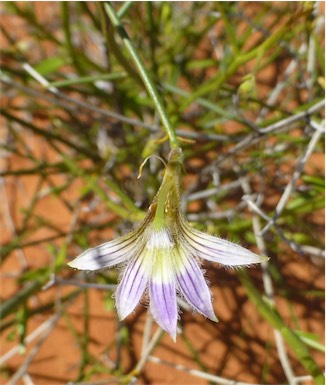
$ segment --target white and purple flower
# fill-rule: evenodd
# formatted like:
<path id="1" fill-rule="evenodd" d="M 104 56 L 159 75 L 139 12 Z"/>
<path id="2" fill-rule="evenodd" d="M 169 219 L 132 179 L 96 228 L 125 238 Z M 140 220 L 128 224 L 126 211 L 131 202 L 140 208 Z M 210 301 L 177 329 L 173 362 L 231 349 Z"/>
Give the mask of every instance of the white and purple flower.
<path id="1" fill-rule="evenodd" d="M 177 296 L 181 296 L 197 311 L 213 321 L 217 321 L 212 305 L 211 294 L 200 267 L 200 258 L 227 266 L 240 266 L 261 263 L 268 258 L 259 256 L 234 243 L 203 233 L 191 227 L 181 212 L 180 205 L 179 180 L 182 167 L 182 153 L 180 148 L 176 148 L 171 151 L 161 186 L 151 205 L 145 218 L 137 228 L 126 235 L 87 250 L 68 264 L 69 266 L 82 270 L 94 271 L 122 264 L 123 268 L 121 279 L 115 294 L 118 316 L 122 320 L 128 316 L 135 308 L 146 291 L 148 291 L 151 312 L 156 322 L 176 340 L 178 312 Z"/>

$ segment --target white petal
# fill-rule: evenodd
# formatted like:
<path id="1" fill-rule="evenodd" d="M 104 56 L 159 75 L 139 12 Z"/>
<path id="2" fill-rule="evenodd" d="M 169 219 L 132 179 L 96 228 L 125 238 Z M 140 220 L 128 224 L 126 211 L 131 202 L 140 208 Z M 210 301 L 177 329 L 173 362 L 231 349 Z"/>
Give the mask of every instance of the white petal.
<path id="1" fill-rule="evenodd" d="M 191 246 L 194 251 L 195 255 L 210 261 L 219 263 L 228 266 L 240 266 L 260 263 L 268 260 L 268 258 L 257 255 L 239 245 L 226 240 L 209 235 L 189 227 L 186 224 L 182 223 L 183 234 L 187 241 Z"/>
<path id="2" fill-rule="evenodd" d="M 139 247 L 139 242 L 137 242 L 137 233 L 131 232 L 131 233 L 100 245 L 86 250 L 72 261 L 68 263 L 69 266 L 75 268 L 82 270 L 87 270 L 91 271 L 98 270 L 105 268 L 109 268 L 123 262 L 132 256 L 133 253 L 136 252 Z"/>

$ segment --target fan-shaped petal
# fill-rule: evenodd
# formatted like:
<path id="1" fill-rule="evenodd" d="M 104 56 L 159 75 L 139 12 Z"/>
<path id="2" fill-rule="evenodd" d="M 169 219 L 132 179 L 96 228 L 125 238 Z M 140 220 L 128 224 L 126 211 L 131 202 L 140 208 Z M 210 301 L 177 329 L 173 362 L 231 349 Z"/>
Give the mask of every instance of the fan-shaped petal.
<path id="1" fill-rule="evenodd" d="M 151 262 L 148 254 L 146 250 L 142 253 L 132 258 L 125 269 L 123 276 L 119 284 L 115 294 L 117 311 L 121 321 L 128 316 L 135 308 L 139 302 L 146 288 L 151 272 Z"/>
<path id="2" fill-rule="evenodd" d="M 138 246 L 137 239 L 138 234 L 133 232 L 131 233 L 100 245 L 86 250 L 72 261 L 68 263 L 69 266 L 77 269 L 93 271 L 111 267 L 128 260 L 134 252 L 136 252 Z"/>
<path id="3" fill-rule="evenodd" d="M 174 262 L 178 286 L 188 303 L 194 307 L 197 311 L 213 321 L 218 321 L 213 309 L 210 291 L 206 282 L 203 276 L 203 274 L 195 258 L 183 245 L 179 245 L 174 257 Z"/>
<path id="4" fill-rule="evenodd" d="M 257 255 L 241 246 L 220 238 L 209 235 L 194 229 L 182 222 L 181 226 L 184 237 L 191 247 L 195 255 L 212 262 L 216 262 L 228 266 L 240 266 L 260 263 L 268 260 L 268 258 Z"/>
<path id="5" fill-rule="evenodd" d="M 173 340 L 176 340 L 178 312 L 176 298 L 176 292 L 175 277 L 171 257 L 172 249 L 167 249 L 163 250 L 156 250 L 155 261 L 155 266 L 153 266 L 153 270 L 149 286 L 150 304 L 150 309 L 153 317 L 160 327 L 170 334 Z"/>

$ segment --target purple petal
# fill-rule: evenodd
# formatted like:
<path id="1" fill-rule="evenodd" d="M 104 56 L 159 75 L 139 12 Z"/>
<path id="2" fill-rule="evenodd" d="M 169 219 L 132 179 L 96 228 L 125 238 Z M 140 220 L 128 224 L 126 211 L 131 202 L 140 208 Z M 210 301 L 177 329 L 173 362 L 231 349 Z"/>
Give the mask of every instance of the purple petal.
<path id="1" fill-rule="evenodd" d="M 187 252 L 184 247 L 180 246 L 180 252 L 175 256 L 181 260 L 176 263 L 178 284 L 181 291 L 185 298 L 197 311 L 213 321 L 218 321 L 212 306 L 211 294 L 207 284 L 203 276 L 203 273 L 199 267 L 194 257 Z"/>
<path id="2" fill-rule="evenodd" d="M 127 260 L 134 253 L 138 246 L 137 241 L 137 234 L 133 232 L 101 245 L 88 249 L 85 251 L 72 261 L 68 263 L 69 266 L 75 268 L 82 270 L 87 270 L 92 271 L 111 267 Z"/>
<path id="3" fill-rule="evenodd" d="M 119 317 L 121 321 L 128 316 L 135 308 L 139 302 L 147 286 L 151 270 L 148 259 L 145 254 L 142 258 L 138 256 L 132 259 L 127 266 L 125 270 L 121 281 L 117 289 L 115 294 L 117 311 Z"/>
<path id="4" fill-rule="evenodd" d="M 172 280 L 169 282 L 155 282 L 151 279 L 150 286 L 150 309 L 154 319 L 159 325 L 162 329 L 169 333 L 174 341 L 176 340 L 178 312 L 176 298 L 176 290 L 174 280 Z"/>

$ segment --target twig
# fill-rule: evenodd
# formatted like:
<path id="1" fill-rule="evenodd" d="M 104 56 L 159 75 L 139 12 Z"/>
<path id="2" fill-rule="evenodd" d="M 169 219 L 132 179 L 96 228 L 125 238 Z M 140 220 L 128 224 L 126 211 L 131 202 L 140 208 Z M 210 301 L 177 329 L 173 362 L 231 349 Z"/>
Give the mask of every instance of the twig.
<path id="1" fill-rule="evenodd" d="M 46 290 L 53 286 L 53 285 L 66 286 L 76 286 L 82 288 L 88 288 L 104 290 L 115 290 L 117 286 L 116 284 L 104 284 L 85 282 L 77 280 L 71 279 L 64 279 L 58 278 L 53 274 L 50 279 L 48 283 L 42 287 L 42 290 Z"/>
<path id="2" fill-rule="evenodd" d="M 232 218 L 244 208 L 246 207 L 246 203 L 245 202 L 241 202 L 234 208 L 230 209 L 220 212 L 197 213 L 191 213 L 186 215 L 187 220 L 190 221 L 199 222 L 204 220 L 213 219 Z"/>
<path id="3" fill-rule="evenodd" d="M 242 382 L 228 379 L 218 376 L 207 373 L 197 370 L 185 367 L 184 365 L 174 363 L 166 361 L 154 356 L 149 356 L 147 360 L 154 363 L 166 365 L 172 367 L 177 370 L 183 371 L 192 375 L 199 378 L 202 378 L 211 382 L 224 385 L 256 385 Z M 311 376 L 299 376 L 294 378 L 295 384 L 299 384 L 301 382 L 313 380 Z M 256 384 L 259 385 L 261 384 Z M 279 384 L 282 385 L 284 384 Z"/>
<path id="4" fill-rule="evenodd" d="M 142 343 L 141 356 L 143 356 L 150 341 L 150 337 L 152 329 L 153 323 L 153 318 L 150 312 L 148 311 L 147 313 L 144 330 L 143 334 Z"/>
<path id="5" fill-rule="evenodd" d="M 149 356 L 148 359 L 150 362 L 166 365 L 172 367 L 177 370 L 186 372 L 196 377 L 205 379 L 206 380 L 219 384 L 228 385 L 250 385 L 248 383 L 232 380 L 200 371 L 195 369 L 191 369 L 186 367 L 183 365 L 170 362 L 166 361 L 154 356 Z M 251 385 L 261 385 L 259 384 L 250 384 Z"/>
<path id="6" fill-rule="evenodd" d="M 300 120 L 304 119 L 309 118 L 309 116 L 315 113 L 321 109 L 325 107 L 325 101 L 321 100 L 305 111 L 299 112 L 298 113 L 294 115 L 272 124 L 264 128 L 259 129 L 258 132 L 261 134 L 268 134 L 272 132 L 274 132 L 286 126 L 288 127 L 294 123 Z"/>
<path id="7" fill-rule="evenodd" d="M 55 315 L 43 323 L 36 329 L 26 337 L 24 341 L 25 345 L 29 344 L 30 343 L 34 340 L 40 335 L 46 331 L 50 328 L 51 328 L 51 325 L 57 321 L 57 315 Z M 17 345 L 0 357 L 0 368 L 7 361 L 12 358 L 15 354 L 19 352 L 19 346 Z"/>
<path id="8" fill-rule="evenodd" d="M 268 107 L 266 107 L 262 108 L 257 119 L 256 120 L 255 124 L 260 124 L 263 120 L 271 107 L 274 105 L 278 98 L 278 97 L 287 85 L 288 80 L 290 76 L 297 67 L 298 65 L 298 56 L 296 55 L 290 62 L 284 72 L 283 80 L 277 83 L 275 87 L 270 94 L 266 103 Z M 306 43 L 304 43 L 299 47 L 298 52 L 302 56 L 307 49 L 307 47 Z"/>
<path id="9" fill-rule="evenodd" d="M 283 338 L 279 330 L 274 329 L 274 335 L 277 349 L 279 356 L 280 361 L 285 374 L 288 381 L 290 385 L 295 385 L 295 376 L 288 356 L 286 350 Z M 261 265 L 262 269 L 264 289 L 268 299 L 271 305 L 275 306 L 274 297 L 274 293 L 273 284 L 268 268 L 268 262 L 263 262 Z M 263 237 L 260 232 L 261 228 L 260 220 L 258 215 L 253 214 L 253 228 L 256 240 L 257 246 L 261 255 L 267 256 L 267 250 L 265 242 Z M 249 197 L 252 192 L 250 185 L 247 181 L 240 178 L 242 182 L 242 188 L 245 193 Z M 249 201 L 250 197 L 246 199 Z"/>
<path id="10" fill-rule="evenodd" d="M 321 249 L 318 248 L 310 245 L 303 245 L 302 244 L 301 249 L 304 253 L 319 257 L 325 258 L 325 250 Z"/>
<path id="11" fill-rule="evenodd" d="M 310 141 L 304 154 L 301 159 L 298 163 L 297 167 L 290 181 L 286 187 L 275 209 L 275 213 L 273 217 L 265 227 L 261 231 L 261 236 L 275 223 L 277 219 L 280 215 L 284 208 L 290 196 L 294 189 L 295 185 L 301 174 L 306 163 L 311 155 L 321 136 L 323 132 L 315 131 Z"/>
<path id="12" fill-rule="evenodd" d="M 156 345 L 164 334 L 164 330 L 160 328 L 158 328 L 151 340 L 146 347 L 137 364 L 131 373 L 135 376 L 137 377 L 146 363 L 147 360 L 149 356 L 155 347 Z"/>
<path id="13" fill-rule="evenodd" d="M 309 245 L 303 246 L 300 245 L 295 242 L 287 237 L 279 227 L 276 223 L 273 224 L 274 228 L 284 242 L 288 244 L 290 248 L 301 255 L 307 254 L 321 257 L 325 258 L 325 254 L 324 250 L 319 249 Z M 262 211 L 252 199 L 251 197 L 245 195 L 242 199 L 247 203 L 248 207 L 262 218 L 268 222 L 272 220 L 267 214 Z"/>
<path id="14" fill-rule="evenodd" d="M 321 109 L 325 106 L 325 101 L 321 100 L 305 111 L 301 112 L 286 118 L 279 120 L 279 121 L 261 129 L 257 128 L 256 132 L 248 135 L 241 141 L 235 145 L 232 149 L 222 156 L 212 165 L 208 166 L 209 170 L 216 167 L 222 163 L 229 157 L 249 146 L 255 145 L 258 141 L 265 139 L 265 134 L 269 134 L 286 128 L 287 130 L 291 128 L 292 124 L 303 119 L 306 119 Z M 316 129 L 316 125 L 310 124 L 312 128 Z"/>
<path id="15" fill-rule="evenodd" d="M 46 324 L 47 328 L 44 333 L 44 334 L 37 343 L 32 349 L 20 367 L 7 383 L 7 385 L 15 385 L 26 373 L 30 364 L 41 347 L 44 342 L 52 331 L 55 326 L 56 323 L 60 317 L 60 314 L 56 314 L 47 325 Z"/>
<path id="16" fill-rule="evenodd" d="M 308 375 L 304 376 L 299 376 L 294 379 L 296 383 L 296 384 L 300 384 L 301 382 L 305 382 L 309 381 L 310 382 L 312 381 L 312 377 Z"/>
<path id="17" fill-rule="evenodd" d="M 33 381 L 32 380 L 31 376 L 29 374 L 25 374 L 22 378 L 22 382 L 23 381 L 25 385 L 35 385 Z"/>
<path id="18" fill-rule="evenodd" d="M 88 104 L 75 98 L 73 98 L 61 92 L 56 88 L 50 85 L 50 84 L 44 77 L 39 74 L 27 63 L 26 71 L 37 81 L 42 80 L 40 84 L 46 87 L 46 91 L 48 91 L 55 95 L 56 97 L 67 101 L 85 109 L 93 111 L 103 116 L 113 118 L 124 123 L 145 128 L 152 132 L 160 132 L 160 126 L 156 124 L 152 124 L 124 116 L 120 114 Z M 8 85 L 10 85 L 20 90 L 29 95 L 42 98 L 52 104 L 57 105 L 69 111 L 76 112 L 76 108 L 57 99 L 49 97 L 38 91 L 25 86 L 14 81 L 0 72 L 0 81 Z M 180 129 L 176 129 L 176 134 L 181 137 L 199 140 L 216 141 L 229 141 L 232 139 L 226 135 L 210 134 L 193 132 Z M 34 75 L 35 71 L 38 74 L 37 79 Z"/>
<path id="19" fill-rule="evenodd" d="M 17 234 L 14 222 L 11 215 L 7 197 L 5 186 L 4 178 L 0 177 L 0 182 L 2 197 L 1 202 L 2 200 L 2 207 L 4 219 L 6 221 L 7 225 L 11 232 L 14 237 L 17 238 Z M 27 268 L 28 265 L 26 257 L 23 248 L 17 248 L 16 250 L 17 256 L 22 268 Z"/>
<path id="20" fill-rule="evenodd" d="M 224 185 L 220 185 L 214 188 L 208 189 L 201 191 L 196 192 L 188 195 L 186 198 L 188 202 L 191 201 L 201 199 L 205 199 L 211 196 L 213 196 L 221 192 L 227 191 L 238 188 L 241 185 L 239 180 L 237 180 L 230 183 Z"/>
<path id="21" fill-rule="evenodd" d="M 49 82 L 26 62 L 24 69 L 36 80 L 43 86 L 45 87 L 45 90 L 50 92 L 55 95 L 59 98 L 65 100 L 85 109 L 91 110 L 100 114 L 107 117 L 113 118 L 120 121 L 131 125 L 143 127 L 151 130 L 152 131 L 158 131 L 159 127 L 134 119 L 125 117 L 125 116 L 100 108 L 94 106 L 86 103 L 77 99 L 71 97 L 61 92 L 55 87 L 51 86 Z M 37 91 L 16 82 L 11 79 L 3 74 L 0 73 L 0 80 L 5 83 L 23 91 L 28 94 L 37 97 L 41 96 L 51 103 L 59 105 L 64 108 L 71 111 L 76 112 L 76 108 L 68 105 L 60 101 L 45 95 L 43 95 Z"/>

